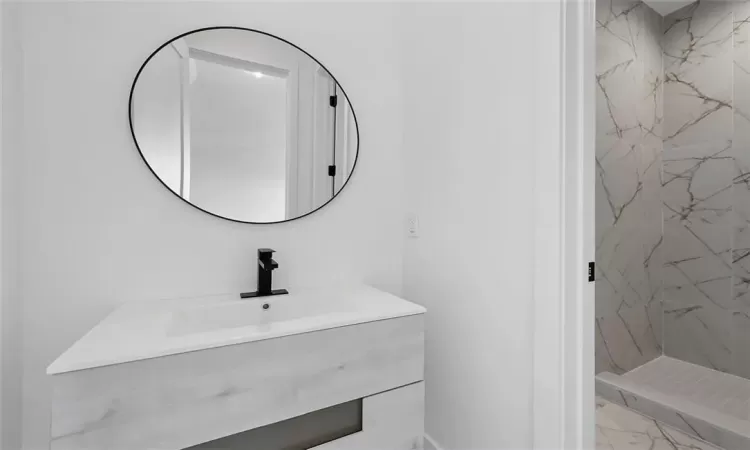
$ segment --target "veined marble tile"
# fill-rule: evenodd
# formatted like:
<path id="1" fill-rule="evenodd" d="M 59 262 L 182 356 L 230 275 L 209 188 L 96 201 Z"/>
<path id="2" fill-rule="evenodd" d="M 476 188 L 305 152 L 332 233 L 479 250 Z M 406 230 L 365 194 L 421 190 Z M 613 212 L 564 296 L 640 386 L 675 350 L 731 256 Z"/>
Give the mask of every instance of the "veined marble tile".
<path id="1" fill-rule="evenodd" d="M 620 0 L 597 0 L 597 50 L 596 81 L 597 85 L 596 150 L 597 177 L 596 194 L 596 243 L 597 281 L 596 285 L 597 349 L 596 361 L 597 371 L 607 370 L 619 373 L 630 370 L 661 353 L 661 274 L 663 257 L 661 240 L 662 218 L 660 194 L 663 115 L 661 104 L 663 81 L 661 66 L 661 17 L 640 1 Z"/>
<path id="2" fill-rule="evenodd" d="M 732 52 L 733 18 L 731 2 L 705 2 L 701 1 L 688 6 L 666 17 L 664 23 L 664 38 L 663 42 L 665 75 L 664 108 L 665 112 L 665 140 L 675 145 L 688 145 L 706 141 L 730 140 L 732 132 Z"/>
<path id="3" fill-rule="evenodd" d="M 674 403 L 674 407 L 683 404 L 685 412 L 706 419 L 713 417 L 714 423 L 732 427 L 731 423 L 721 420 L 724 414 L 729 417 L 729 421 L 736 424 L 739 428 L 750 432 L 750 424 L 747 420 L 750 413 L 750 381 L 730 374 L 720 372 L 665 356 L 640 367 L 623 376 L 627 380 L 653 392 L 657 392 L 671 397 L 681 403 Z M 732 418 L 742 420 L 738 424 Z M 688 406 L 699 406 L 698 410 Z M 720 413 L 720 417 L 711 413 Z"/>
<path id="4" fill-rule="evenodd" d="M 733 365 L 732 352 L 730 347 L 732 338 L 731 329 L 730 312 L 705 303 L 700 303 L 700 296 L 693 293 L 684 293 L 685 297 L 678 303 L 674 303 L 668 300 L 664 301 L 664 354 L 669 356 L 724 372 L 730 372 Z"/>
<path id="5" fill-rule="evenodd" d="M 600 319 L 596 317 L 595 322 L 595 373 L 609 372 L 619 374 L 627 373 L 627 370 L 619 365 L 615 358 L 617 356 L 616 349 L 609 350 L 602 329 Z"/>
<path id="6" fill-rule="evenodd" d="M 597 250 L 596 254 L 602 282 L 597 284 L 597 294 L 602 301 L 598 304 L 597 317 L 615 314 L 622 301 L 631 306 L 647 303 L 649 293 L 643 253 L 643 216 L 640 175 L 639 130 L 629 130 L 610 151 L 597 158 L 597 167 L 598 181 L 596 193 L 598 208 L 596 221 L 597 235 Z"/>
<path id="7" fill-rule="evenodd" d="M 726 253 L 715 255 L 704 251 L 699 257 L 668 261 L 664 266 L 663 339 L 664 354 L 718 370 L 731 372 L 734 365 L 733 361 L 731 325 L 730 319 L 733 303 L 731 281 L 731 270 L 722 258 Z M 675 250 L 683 251 L 687 254 L 699 253 L 703 250 L 696 240 L 690 241 L 688 234 L 677 231 L 683 226 L 665 224 L 665 241 L 672 237 L 678 237 Z M 679 248 L 679 242 L 685 243 L 685 247 Z"/>
<path id="8" fill-rule="evenodd" d="M 658 354 L 659 355 L 663 354 L 664 330 L 663 332 L 664 327 L 663 322 L 664 318 L 663 301 L 660 299 L 651 302 L 647 307 L 647 311 L 649 323 L 652 328 L 651 332 L 655 337 L 655 349 Z"/>
<path id="9" fill-rule="evenodd" d="M 750 81 L 750 2 L 744 1 L 732 2 L 733 10 L 733 66 L 734 100 L 733 104 L 735 119 L 741 121 L 735 124 L 734 139 L 748 143 L 747 138 L 750 134 L 746 126 L 750 124 Z"/>
<path id="10" fill-rule="evenodd" d="M 734 50 L 733 54 L 734 60 L 734 122 L 733 155 L 735 162 L 733 193 L 733 296 L 735 302 L 735 309 L 732 313 L 731 322 L 733 365 L 733 373 L 750 379 L 750 1 L 734 2 Z"/>
<path id="11" fill-rule="evenodd" d="M 637 200 L 638 194 L 642 187 L 640 177 L 641 168 L 640 159 L 640 130 L 633 129 L 623 132 L 622 138 L 613 141 L 611 146 L 601 146 L 597 147 L 596 163 L 598 180 L 602 191 L 603 206 L 609 217 L 609 226 L 618 224 L 623 214 L 632 203 Z"/>
<path id="12" fill-rule="evenodd" d="M 628 0 L 597 0 L 597 115 L 596 260 L 597 371 L 624 372 L 660 351 L 695 363 L 747 376 L 750 371 L 750 335 L 746 319 L 750 306 L 750 2 L 700 1 L 662 18 L 641 2 Z"/>
<path id="13" fill-rule="evenodd" d="M 637 11 L 645 6 L 639 0 L 596 0 L 596 25 L 598 37 L 597 43 L 603 47 L 597 47 L 597 72 L 601 72 L 611 65 L 614 56 L 628 51 L 635 55 L 637 38 L 642 27 L 638 24 Z"/>
<path id="14" fill-rule="evenodd" d="M 663 97 L 664 77 L 662 47 L 661 48 L 663 18 L 648 6 L 644 5 L 637 10 L 641 31 L 638 35 L 636 50 L 638 55 L 636 59 L 640 64 L 643 75 L 637 96 L 638 104 L 637 110 L 638 120 L 643 132 L 643 138 L 652 140 L 660 149 L 662 145 L 663 129 Z M 650 166 L 650 160 L 646 157 L 645 164 Z"/>
<path id="15" fill-rule="evenodd" d="M 596 319 L 596 332 L 605 353 L 601 362 L 602 369 L 623 373 L 631 368 L 639 366 L 661 355 L 661 337 L 658 333 L 658 329 L 652 322 L 653 318 L 647 305 L 637 305 L 633 307 L 629 307 L 623 303 L 616 314 Z"/>
<path id="16" fill-rule="evenodd" d="M 663 275 L 664 253 L 662 202 L 661 196 L 662 176 L 661 170 L 662 162 L 662 149 L 654 145 L 652 152 L 648 157 L 653 158 L 651 164 L 644 167 L 644 173 L 642 174 L 643 186 L 641 194 L 642 200 L 642 223 L 639 229 L 643 254 L 642 259 L 645 280 L 643 297 L 645 297 L 652 323 L 655 327 L 654 332 L 660 337 L 657 341 L 659 350 L 661 350 L 661 302 L 663 295 Z M 646 142 L 649 136 L 645 136 Z"/>
<path id="17" fill-rule="evenodd" d="M 637 62 L 637 45 L 639 33 L 642 28 L 639 24 L 637 12 L 644 6 L 640 1 L 610 0 L 597 0 L 596 10 L 597 20 L 597 44 L 596 72 L 597 94 L 596 122 L 597 130 L 596 142 L 597 149 L 611 148 L 614 142 L 621 139 L 626 131 L 638 129 L 637 108 L 633 101 L 633 95 L 642 79 L 642 73 Z M 601 158 L 601 152 L 597 150 L 597 155 Z"/>
<path id="18" fill-rule="evenodd" d="M 733 155 L 735 163 L 733 194 L 733 248 L 734 296 L 738 304 L 750 308 L 750 146 L 750 2 L 736 2 L 734 6 L 734 112 Z"/>
<path id="19" fill-rule="evenodd" d="M 746 209 L 743 203 L 750 203 L 750 193 L 745 186 L 735 184 L 734 189 L 734 196 L 739 198 L 734 202 L 733 221 L 733 230 L 732 266 L 733 274 L 733 300 L 737 307 L 750 308 L 750 217 L 746 211 L 750 211 L 750 208 Z"/>
<path id="20" fill-rule="evenodd" d="M 742 183 L 735 183 L 733 196 L 735 197 L 733 209 L 733 246 L 732 250 L 733 290 L 732 295 L 736 308 L 750 308 L 750 213 L 750 190 Z"/>
<path id="21" fill-rule="evenodd" d="M 732 373 L 746 378 L 750 378 L 750 309 L 743 311 L 736 311 L 732 312 L 731 327 L 732 339 L 733 369 Z M 746 404 L 745 407 L 748 412 L 748 419 L 750 419 L 750 404 Z"/>
<path id="22" fill-rule="evenodd" d="M 653 334 L 657 337 L 655 350 L 660 353 L 662 348 L 662 301 L 663 227 L 661 191 L 663 182 L 662 176 L 663 136 L 663 59 L 661 46 L 663 18 L 645 5 L 640 11 L 643 18 L 644 29 L 637 49 L 642 56 L 644 76 L 639 101 L 638 117 L 641 128 L 641 169 L 640 176 L 642 184 L 641 198 L 643 219 L 640 229 L 643 249 L 643 263 L 646 279 L 644 295 L 647 299 L 647 310 Z"/>
<path id="23" fill-rule="evenodd" d="M 670 148 L 664 150 L 664 186 L 662 192 L 664 207 L 664 265 L 662 273 L 663 291 L 663 347 L 664 354 L 726 372 L 732 368 L 731 336 L 729 332 L 729 312 L 733 307 L 730 221 L 733 160 L 731 156 L 731 144 L 726 142 Z"/>
<path id="24" fill-rule="evenodd" d="M 723 225 L 728 224 L 732 198 L 731 191 L 733 176 L 732 141 L 716 141 L 687 146 L 666 146 L 663 155 L 663 183 L 662 198 L 665 206 L 664 213 L 664 221 L 677 221 L 692 224 L 697 222 Z"/>
<path id="25" fill-rule="evenodd" d="M 663 272 L 663 300 L 679 307 L 695 307 L 695 306 L 716 308 L 727 312 L 732 311 L 731 305 L 731 274 L 726 268 L 718 263 L 716 259 L 707 257 L 679 262 L 668 262 L 665 266 Z M 667 229 L 667 234 L 671 229 Z"/>
<path id="26" fill-rule="evenodd" d="M 716 447 L 692 437 L 676 429 L 639 414 L 627 408 L 615 404 L 597 396 L 596 403 L 596 446 L 597 450 L 721 450 Z"/>
<path id="27" fill-rule="evenodd" d="M 640 11 L 643 18 L 644 32 L 637 48 L 644 62 L 643 67 L 644 76 L 638 106 L 638 118 L 641 128 L 641 168 L 640 175 L 642 186 L 641 192 L 643 220 L 640 228 L 643 250 L 643 263 L 646 279 L 645 287 L 646 309 L 651 329 L 650 333 L 654 337 L 653 346 L 647 353 L 660 354 L 662 350 L 662 268 L 664 261 L 662 223 L 663 225 L 661 191 L 663 182 L 662 175 L 662 158 L 664 146 L 662 139 L 664 132 L 664 103 L 663 99 L 664 83 L 664 73 L 661 42 L 663 18 L 645 5 Z"/>
<path id="28" fill-rule="evenodd" d="M 663 240 L 661 228 L 659 226 L 657 234 L 653 236 L 656 241 L 646 245 L 644 263 L 647 279 L 648 297 L 646 307 L 649 323 L 651 327 L 651 332 L 655 339 L 654 343 L 656 352 L 661 355 L 663 348 L 663 259 Z M 657 216 L 661 223 L 660 210 Z"/>
<path id="29" fill-rule="evenodd" d="M 648 146 L 645 142 L 642 147 L 641 168 L 641 195 L 643 220 L 642 227 L 647 234 L 652 235 L 646 240 L 650 241 L 648 246 L 652 247 L 651 242 L 657 241 L 661 235 L 662 217 L 662 195 L 661 191 L 663 182 L 662 165 L 663 152 L 661 147 L 656 145 Z"/>
<path id="30" fill-rule="evenodd" d="M 675 427 L 684 432 L 729 450 L 746 450 L 750 448 L 750 406 L 747 402 L 750 395 L 750 383 L 745 379 L 666 356 L 662 356 L 624 375 L 603 373 L 596 376 L 596 393 L 610 401 L 627 407 Z"/>
<path id="31" fill-rule="evenodd" d="M 732 268 L 731 257 L 732 241 L 730 231 L 733 162 L 730 142 L 716 143 L 664 149 L 663 175 L 664 179 L 662 191 L 664 226 L 664 265 L 662 273 L 664 300 L 677 307 L 712 306 L 727 310 L 735 306 L 731 297 L 732 287 Z"/>

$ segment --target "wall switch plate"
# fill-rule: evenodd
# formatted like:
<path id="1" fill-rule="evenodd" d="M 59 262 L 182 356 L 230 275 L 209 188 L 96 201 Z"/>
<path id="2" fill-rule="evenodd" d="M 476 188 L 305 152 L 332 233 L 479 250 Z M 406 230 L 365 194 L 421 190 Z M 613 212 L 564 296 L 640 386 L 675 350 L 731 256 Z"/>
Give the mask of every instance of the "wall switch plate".
<path id="1" fill-rule="evenodd" d="M 407 215 L 407 235 L 410 237 L 419 237 L 419 223 L 418 216 L 412 212 Z"/>

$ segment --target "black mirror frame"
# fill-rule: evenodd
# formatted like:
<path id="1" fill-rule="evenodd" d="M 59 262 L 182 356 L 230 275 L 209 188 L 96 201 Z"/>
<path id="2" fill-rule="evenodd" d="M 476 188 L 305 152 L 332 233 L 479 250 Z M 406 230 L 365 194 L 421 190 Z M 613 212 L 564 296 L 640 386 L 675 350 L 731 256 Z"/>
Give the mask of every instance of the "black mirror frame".
<path id="1" fill-rule="evenodd" d="M 235 26 L 215 26 L 196 29 L 179 35 L 167 41 L 150 54 L 137 72 L 130 90 L 128 105 L 128 118 L 133 141 L 144 163 L 152 173 L 167 190 L 182 201 L 194 208 L 215 217 L 233 222 L 257 225 L 269 225 L 289 222 L 306 217 L 318 211 L 329 204 L 345 189 L 355 172 L 360 155 L 360 146 L 361 140 L 358 121 L 353 105 L 343 87 L 331 72 L 319 61 L 309 53 L 300 47 L 284 39 L 269 33 L 255 29 Z M 142 72 L 151 59 L 160 51 L 174 41 L 195 33 L 206 31 L 223 29 L 247 31 L 261 34 L 281 41 L 297 49 L 321 66 L 332 78 L 350 106 L 354 120 L 357 140 L 356 156 L 349 175 L 339 190 L 327 201 L 318 207 L 302 215 L 293 218 L 272 222 L 253 222 L 234 219 L 216 214 L 206 210 L 190 202 L 171 189 L 158 175 L 148 162 L 138 143 L 133 126 L 133 97 L 136 85 Z"/>

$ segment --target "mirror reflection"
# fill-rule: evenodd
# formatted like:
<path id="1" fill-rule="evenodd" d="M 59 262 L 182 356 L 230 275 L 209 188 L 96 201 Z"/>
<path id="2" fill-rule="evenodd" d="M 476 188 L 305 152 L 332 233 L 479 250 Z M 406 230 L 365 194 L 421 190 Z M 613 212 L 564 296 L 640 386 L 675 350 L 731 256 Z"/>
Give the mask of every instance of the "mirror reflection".
<path id="1" fill-rule="evenodd" d="M 130 98 L 130 118 L 133 136 L 144 160 L 166 187 L 192 205 L 212 214 L 235 221 L 258 223 L 282 222 L 303 216 L 325 205 L 343 188 L 352 172 L 358 153 L 358 133 L 356 120 L 350 102 L 332 75 L 310 55 L 284 40 L 256 31 L 232 28 L 213 28 L 194 32 L 178 37 L 161 47 L 146 61 L 136 77 Z"/>

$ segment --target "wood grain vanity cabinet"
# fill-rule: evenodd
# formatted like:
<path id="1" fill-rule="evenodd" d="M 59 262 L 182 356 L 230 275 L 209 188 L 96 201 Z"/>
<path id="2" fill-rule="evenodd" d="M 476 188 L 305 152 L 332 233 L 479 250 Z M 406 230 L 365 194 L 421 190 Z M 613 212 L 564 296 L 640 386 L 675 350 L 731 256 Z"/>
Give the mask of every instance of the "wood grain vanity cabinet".
<path id="1" fill-rule="evenodd" d="M 54 363 L 49 370 L 54 390 L 51 411 L 51 450 L 128 450 L 141 449 L 180 450 L 202 443 L 282 421 L 353 400 L 362 399 L 362 431 L 314 447 L 319 450 L 422 449 L 423 422 L 424 308 L 371 288 L 363 288 L 343 295 L 363 295 L 368 298 L 362 305 L 378 300 L 386 302 L 369 312 L 339 316 L 336 326 L 289 326 L 282 335 L 270 337 L 274 326 L 255 331 L 240 328 L 216 330 L 212 347 L 191 350 L 190 341 L 212 342 L 208 335 L 171 336 L 171 344 L 153 344 L 158 351 L 144 354 L 139 346 L 146 346 L 146 338 L 134 337 L 133 349 L 126 349 L 128 333 L 153 333 L 170 320 L 168 312 L 176 303 L 168 302 L 154 309 L 144 304 L 107 318 Z M 120 352 L 122 362 L 101 364 L 81 361 L 81 356 L 105 350 L 107 345 L 112 347 L 110 354 Z M 314 301 L 314 295 L 309 298 L 280 298 L 273 301 Z M 247 342 L 232 342 L 246 331 Z M 184 347 L 175 351 L 177 341 Z M 149 307 L 155 312 L 145 315 Z M 223 340 L 231 344 L 214 344 Z"/>

